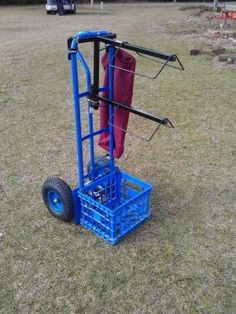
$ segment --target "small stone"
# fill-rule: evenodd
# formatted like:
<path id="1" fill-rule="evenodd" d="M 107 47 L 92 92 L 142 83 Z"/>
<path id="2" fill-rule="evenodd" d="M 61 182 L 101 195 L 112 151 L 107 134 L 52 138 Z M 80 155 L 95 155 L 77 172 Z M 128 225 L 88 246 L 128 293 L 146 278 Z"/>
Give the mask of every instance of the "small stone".
<path id="1" fill-rule="evenodd" d="M 230 56 L 227 60 L 227 64 L 233 64 L 233 61 L 231 57 Z"/>
<path id="2" fill-rule="evenodd" d="M 190 51 L 190 55 L 196 55 L 200 54 L 201 51 L 198 49 L 191 49 Z"/>

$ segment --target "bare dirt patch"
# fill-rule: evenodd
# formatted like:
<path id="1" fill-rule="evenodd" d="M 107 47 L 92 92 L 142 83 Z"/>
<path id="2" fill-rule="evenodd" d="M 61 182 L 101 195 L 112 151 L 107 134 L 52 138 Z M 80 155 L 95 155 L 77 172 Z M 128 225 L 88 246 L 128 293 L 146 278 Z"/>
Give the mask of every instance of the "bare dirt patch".
<path id="1" fill-rule="evenodd" d="M 179 21 L 169 22 L 166 26 L 166 31 L 173 35 L 175 37 L 186 39 L 193 42 L 193 45 L 200 48 L 202 53 L 212 55 L 212 57 L 218 56 L 222 54 L 235 54 L 236 50 L 236 22 L 232 21 L 229 22 L 225 25 L 223 20 L 208 20 L 207 17 L 212 15 L 211 10 L 205 9 L 209 6 L 184 6 L 179 9 L 185 8 L 186 15 L 183 21 Z M 236 68 L 235 64 L 230 64 L 226 62 L 225 63 L 219 62 L 219 58 L 213 58 L 213 64 L 219 67 L 224 66 L 230 67 L 234 69 Z"/>

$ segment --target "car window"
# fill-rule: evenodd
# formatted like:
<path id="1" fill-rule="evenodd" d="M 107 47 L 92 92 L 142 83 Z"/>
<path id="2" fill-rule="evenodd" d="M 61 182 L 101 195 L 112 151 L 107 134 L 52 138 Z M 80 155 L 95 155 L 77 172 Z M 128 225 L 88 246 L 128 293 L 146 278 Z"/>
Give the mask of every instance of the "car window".
<path id="1" fill-rule="evenodd" d="M 56 5 L 57 4 L 57 0 L 47 0 L 47 4 L 50 5 Z M 69 4 L 73 4 L 74 2 L 74 0 L 62 0 L 63 4 L 65 5 Z"/>
<path id="2" fill-rule="evenodd" d="M 47 0 L 47 4 L 50 5 L 56 5 L 56 0 Z"/>

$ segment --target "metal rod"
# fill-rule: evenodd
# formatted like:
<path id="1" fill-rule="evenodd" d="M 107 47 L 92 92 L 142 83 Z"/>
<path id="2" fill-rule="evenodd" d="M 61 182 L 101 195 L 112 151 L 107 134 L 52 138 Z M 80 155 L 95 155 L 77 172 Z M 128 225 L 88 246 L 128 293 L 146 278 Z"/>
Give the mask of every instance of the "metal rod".
<path id="1" fill-rule="evenodd" d="M 83 161 L 83 157 L 82 142 L 81 137 L 82 139 L 81 123 L 80 108 L 79 89 L 78 78 L 77 61 L 76 54 L 74 53 L 72 54 L 71 55 L 71 61 L 72 81 L 73 90 L 74 106 L 75 116 L 76 136 L 77 151 L 78 161 L 77 159 L 78 165 L 78 175 L 79 183 L 81 190 L 84 186 L 84 182 Z"/>
<path id="2" fill-rule="evenodd" d="M 176 61 L 178 61 L 178 62 L 180 66 L 180 67 L 169 64 L 166 64 L 166 66 L 181 70 L 184 70 L 184 68 L 177 55 L 176 57 Z M 137 52 L 137 53 L 139 56 L 144 58 L 150 61 L 155 62 L 160 64 L 164 64 L 164 62 L 151 58 L 150 58 L 146 56 L 141 54 L 142 53 Z"/>
<path id="3" fill-rule="evenodd" d="M 92 134 L 88 134 L 83 137 L 82 136 L 82 141 L 84 141 L 90 138 L 91 137 L 93 137 L 102 133 L 109 132 L 109 128 L 104 128 L 93 132 Z"/>
<path id="4" fill-rule="evenodd" d="M 133 71 L 120 67 L 116 65 L 110 65 L 112 66 L 116 69 L 130 73 L 132 73 L 138 76 L 139 76 L 150 79 L 155 80 L 166 66 L 174 67 L 178 69 L 181 69 L 172 65 L 168 65 L 168 61 L 169 63 L 170 59 L 165 60 L 165 62 L 162 62 L 146 56 L 147 55 L 144 55 L 138 51 L 136 51 L 137 54 L 142 57 L 145 58 L 150 61 L 156 62 L 160 64 L 162 64 L 162 66 L 159 70 L 153 77 L 153 75 L 149 75 L 142 73 L 138 73 L 140 72 Z M 118 52 L 127 42 L 120 42 L 120 44 L 116 50 L 115 54 L 114 54 L 113 58 L 114 60 Z M 180 65 L 181 66 L 182 66 L 179 60 L 176 55 L 176 61 L 177 59 Z"/>
<path id="5" fill-rule="evenodd" d="M 111 103 L 113 101 L 114 93 L 114 68 L 111 66 L 109 65 L 113 65 L 114 61 L 113 55 L 114 57 L 115 50 L 113 47 L 109 47 L 108 58 L 109 59 L 108 66 L 108 77 L 109 93 L 108 97 L 109 97 L 108 101 L 109 105 L 109 122 L 111 118 L 111 123 L 109 126 L 109 133 L 110 137 L 109 142 L 110 165 L 110 171 L 111 173 L 114 169 L 114 158 L 113 154 L 114 148 L 114 128 L 112 124 L 113 124 L 113 111 L 114 109 Z"/>
<path id="6" fill-rule="evenodd" d="M 100 36 L 89 38 L 84 38 L 78 39 L 78 43 L 92 42 L 99 41 L 104 43 L 113 47 L 118 47 L 120 46 L 125 49 L 141 53 L 147 55 L 155 57 L 166 60 L 168 59 L 173 62 L 176 61 L 176 54 L 174 54 L 167 52 L 162 52 L 157 50 L 149 49 L 139 46 L 131 44 L 127 42 L 123 42 L 116 40 L 112 39 L 116 38 L 116 34 L 112 33 L 110 34 L 109 34 L 105 37 Z M 70 38 L 68 42 L 70 42 Z"/>
<path id="7" fill-rule="evenodd" d="M 99 71 L 100 53 L 100 42 L 97 40 L 95 40 L 94 45 L 94 68 L 93 75 L 94 79 L 93 82 L 94 88 L 94 92 L 97 93 L 99 89 Z"/>
<path id="8" fill-rule="evenodd" d="M 97 99 L 104 102 L 108 103 L 110 105 L 117 107 L 117 106 L 122 109 L 130 112 L 139 116 L 143 117 L 147 119 L 161 124 L 166 125 L 169 123 L 170 123 L 170 125 L 173 129 L 173 126 L 169 120 L 168 118 L 160 116 L 155 116 L 148 113 L 142 110 L 131 107 L 125 104 L 110 100 L 101 96 L 96 96 Z"/>
<path id="9" fill-rule="evenodd" d="M 177 55 L 177 60 L 179 64 L 180 65 L 182 70 L 184 70 L 184 68 L 181 62 L 178 57 Z"/>
<path id="10" fill-rule="evenodd" d="M 91 75 L 89 67 L 86 62 L 81 52 L 78 49 L 77 54 L 77 56 L 85 72 L 86 78 L 86 85 L 88 91 L 91 84 Z M 94 142 L 94 138 L 90 136 L 89 141 L 90 155 L 90 159 L 91 177 L 93 181 L 95 178 L 94 172 L 95 166 L 95 161 Z M 92 134 L 93 132 L 93 112 L 91 104 L 91 102 L 88 98 L 88 109 L 87 107 L 88 113 L 88 125 L 89 133 Z"/>
<path id="11" fill-rule="evenodd" d="M 158 50 L 149 49 L 139 46 L 131 44 L 127 42 L 122 42 L 103 37 L 98 36 L 97 39 L 104 43 L 112 46 L 113 47 L 118 47 L 133 51 L 138 53 L 142 53 L 142 54 L 151 56 L 166 60 L 172 61 L 172 62 L 176 61 L 177 56 L 174 54 L 166 52 L 156 51 Z"/>

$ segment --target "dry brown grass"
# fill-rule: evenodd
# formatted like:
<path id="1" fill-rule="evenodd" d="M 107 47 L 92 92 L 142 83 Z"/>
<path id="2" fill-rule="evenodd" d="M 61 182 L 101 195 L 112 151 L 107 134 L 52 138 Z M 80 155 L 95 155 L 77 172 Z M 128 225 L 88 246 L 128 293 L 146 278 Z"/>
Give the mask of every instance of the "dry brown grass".
<path id="1" fill-rule="evenodd" d="M 234 70 L 230 68 L 216 68 L 211 56 L 205 55 L 194 57 L 189 56 L 189 49 L 192 45 L 205 47 L 205 42 L 193 37 L 175 37 L 167 31 L 166 25 L 175 21 L 176 27 L 188 18 L 189 12 L 180 11 L 176 5 L 108 5 L 103 14 L 98 11 L 92 12 L 82 5 L 77 14 L 63 17 L 46 15 L 42 6 L 1 8 L 0 15 L 0 153 L 1 159 L 0 198 L 0 313 L 7 313 L 235 313 L 235 267 L 235 179 L 236 175 L 235 120 L 236 79 Z M 176 52 L 184 63 L 185 71 L 167 71 L 155 82 L 136 81 L 135 103 L 152 111 L 169 117 L 176 127 L 174 131 L 163 128 L 150 145 L 128 136 L 126 156 L 118 163 L 123 169 L 152 183 L 155 188 L 151 198 L 152 217 L 148 222 L 115 247 L 111 247 L 84 229 L 57 221 L 45 210 L 40 193 L 41 184 L 48 175 L 57 175 L 66 180 L 72 187 L 76 185 L 77 175 L 74 138 L 74 126 L 71 93 L 70 67 L 67 60 L 66 39 L 78 30 L 103 28 L 117 32 L 119 38 L 150 47 Z M 130 120 L 135 131 L 140 132 L 140 123 Z M 152 67 L 141 62 L 140 67 L 152 71 Z M 86 47 L 85 55 L 91 54 Z"/>

